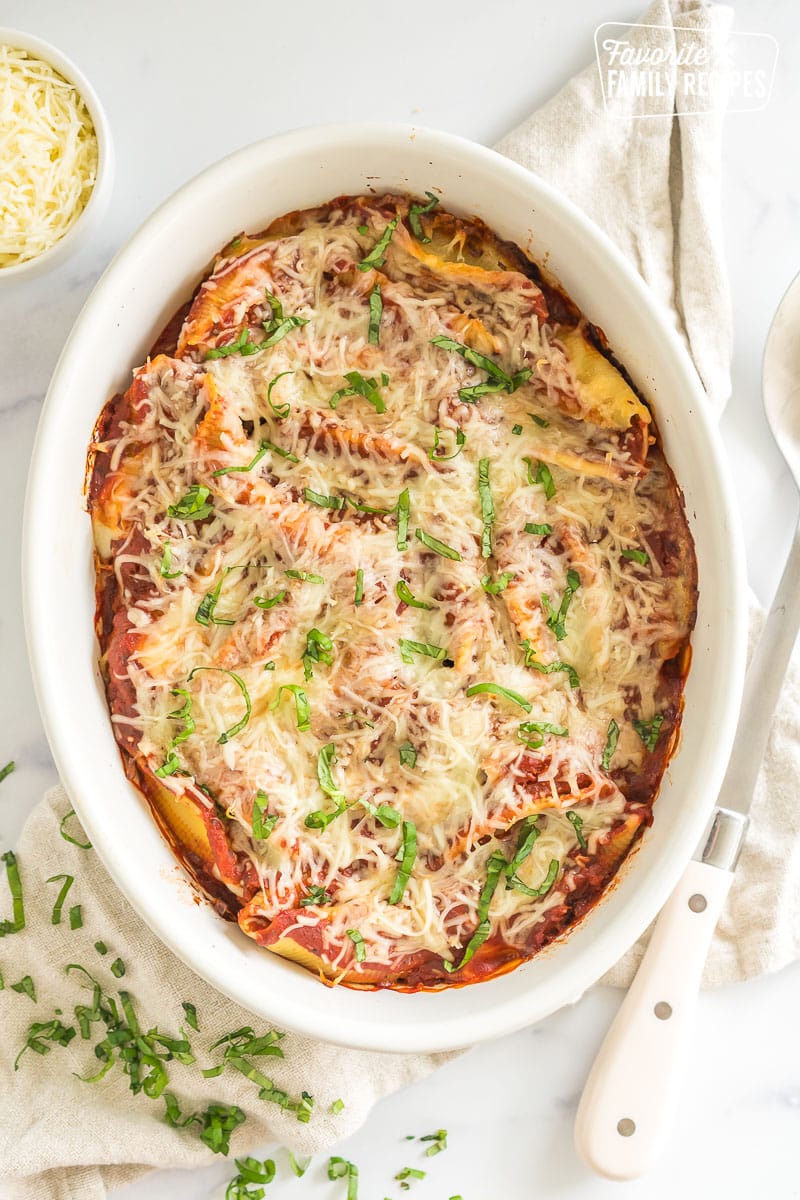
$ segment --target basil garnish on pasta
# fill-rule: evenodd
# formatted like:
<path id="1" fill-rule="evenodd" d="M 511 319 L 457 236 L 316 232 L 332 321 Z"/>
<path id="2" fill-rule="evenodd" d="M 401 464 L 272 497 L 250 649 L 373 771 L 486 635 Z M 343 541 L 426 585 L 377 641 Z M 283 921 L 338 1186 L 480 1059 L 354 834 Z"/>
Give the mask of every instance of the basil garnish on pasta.
<path id="1" fill-rule="evenodd" d="M 399 214 L 389 221 L 377 243 L 369 254 L 357 265 L 359 270 L 365 271 L 382 267 L 385 261 L 385 255 L 394 232 L 399 222 Z"/>
<path id="2" fill-rule="evenodd" d="M 396 904 L 400 902 L 410 879 L 413 867 L 417 854 L 417 834 L 416 825 L 410 821 L 404 821 L 402 825 L 402 843 L 397 856 L 401 864 L 389 898 L 389 904 Z"/>
<path id="3" fill-rule="evenodd" d="M 434 606 L 419 600 L 414 597 L 404 579 L 399 579 L 396 585 L 396 593 L 399 599 L 405 604 L 414 608 L 431 611 Z"/>
<path id="4" fill-rule="evenodd" d="M 664 719 L 663 714 L 658 714 L 648 720 L 633 720 L 632 724 L 635 731 L 638 735 L 645 746 L 648 752 L 652 753 L 656 745 Z"/>
<path id="5" fill-rule="evenodd" d="M 423 205 L 415 202 L 410 206 L 408 218 L 412 232 L 417 240 L 424 244 L 429 243 L 431 239 L 425 233 L 420 219 L 421 215 L 429 214 L 439 203 L 439 198 L 433 193 L 426 191 L 426 195 L 428 198 L 428 203 Z"/>
<path id="6" fill-rule="evenodd" d="M 254 796 L 252 818 L 252 829 L 253 837 L 261 842 L 268 839 L 273 831 L 279 819 L 278 814 L 269 814 L 269 796 L 259 788 Z"/>
<path id="7" fill-rule="evenodd" d="M 532 712 L 532 704 L 527 699 L 516 692 L 493 682 L 483 682 L 469 686 L 465 693 L 468 698 L 476 695 L 485 694 L 495 695 L 506 699 L 522 708 L 527 712 Z"/>

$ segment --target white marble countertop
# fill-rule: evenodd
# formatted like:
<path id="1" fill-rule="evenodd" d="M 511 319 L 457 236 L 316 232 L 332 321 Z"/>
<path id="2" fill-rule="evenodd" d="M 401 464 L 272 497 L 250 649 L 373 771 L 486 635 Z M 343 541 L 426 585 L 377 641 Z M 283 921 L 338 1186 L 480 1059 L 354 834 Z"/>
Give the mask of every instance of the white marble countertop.
<path id="1" fill-rule="evenodd" d="M 594 27 L 601 20 L 636 19 L 643 0 L 578 0 L 557 7 L 527 0 L 494 0 L 490 22 L 484 0 L 446 0 L 420 7 L 390 5 L 384 0 L 308 0 L 301 6 L 244 0 L 178 2 L 143 0 L 126 7 L 103 0 L 5 0 L 3 21 L 52 41 L 80 64 L 102 97 L 112 125 L 119 165 L 111 210 L 92 244 L 46 279 L 0 290 L 0 343 L 2 350 L 0 469 L 4 585 L 0 591 L 0 763 L 14 757 L 18 770 L 1 785 L 0 844 L 12 844 L 28 811 L 55 775 L 37 712 L 25 656 L 17 566 L 25 475 L 40 405 L 62 343 L 93 283 L 118 246 L 165 196 L 211 161 L 250 141 L 293 126 L 333 120 L 412 120 L 492 143 L 592 57 Z M 403 1166 L 424 1167 L 430 1174 L 412 1187 L 419 1200 L 463 1196 L 464 1200 L 580 1200 L 617 1194 L 622 1186 L 597 1181 L 577 1160 L 571 1142 L 575 1105 L 590 1063 L 619 1001 L 619 993 L 597 987 L 575 1005 L 531 1029 L 469 1053 L 425 1081 L 383 1102 L 360 1132 L 337 1150 L 360 1165 L 363 1200 L 400 1195 L 391 1177 Z M 736 322 L 734 396 L 722 424 L 736 479 L 753 585 L 762 599 L 770 598 L 788 542 L 796 503 L 786 471 L 769 439 L 760 405 L 760 360 L 768 324 L 782 292 L 800 265 L 800 187 L 792 141 L 800 107 L 800 19 L 792 0 L 739 0 L 736 29 L 774 34 L 781 47 L 773 99 L 765 112 L 728 117 L 725 145 L 725 225 Z M 800 1197 L 796 1147 L 800 1123 L 800 1055 L 797 1038 L 800 967 L 771 978 L 703 995 L 690 1071 L 678 1119 L 662 1162 L 643 1182 L 628 1185 L 624 1194 L 653 1200 L 726 1196 L 727 1200 Z M 217 1161 L 205 1170 L 157 1173 L 120 1193 L 120 1200 L 193 1200 L 222 1195 L 231 1165 Z M 402 1136 L 445 1126 L 451 1133 L 448 1153 L 421 1161 Z M 342 1186 L 327 1183 L 321 1164 L 291 1185 L 290 1196 L 336 1199 Z M 290 1186 L 286 1172 L 266 1195 L 282 1195 Z"/>

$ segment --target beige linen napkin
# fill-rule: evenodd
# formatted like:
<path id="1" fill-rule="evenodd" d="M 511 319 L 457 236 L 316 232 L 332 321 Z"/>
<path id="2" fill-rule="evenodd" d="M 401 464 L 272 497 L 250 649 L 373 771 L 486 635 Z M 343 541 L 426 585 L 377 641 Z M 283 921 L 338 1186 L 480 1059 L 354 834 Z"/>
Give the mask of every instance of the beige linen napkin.
<path id="1" fill-rule="evenodd" d="M 75 1038 L 43 1055 L 27 1050 L 16 1073 L 12 1066 L 33 1022 L 74 1024 L 74 1005 L 93 1003 L 79 972 L 64 973 L 68 962 L 82 963 L 112 996 L 122 987 L 132 995 L 141 1028 L 178 1036 L 183 1025 L 198 1062 L 166 1062 L 169 1086 L 183 1114 L 204 1113 L 210 1103 L 240 1106 L 248 1119 L 231 1136 L 232 1156 L 274 1139 L 306 1154 L 339 1141 L 361 1124 L 375 1100 L 432 1070 L 445 1056 L 398 1056 L 342 1051 L 289 1033 L 280 1044 L 286 1057 L 253 1058 L 253 1064 L 296 1101 L 304 1088 L 315 1096 L 311 1122 L 300 1124 L 293 1113 L 258 1098 L 258 1086 L 230 1067 L 216 1078 L 203 1078 L 199 1069 L 221 1061 L 211 1042 L 237 1027 L 252 1024 L 260 1036 L 268 1027 L 204 984 L 166 950 L 128 907 L 93 852 L 63 843 L 57 827 L 69 803 L 58 788 L 34 810 L 17 848 L 26 904 L 26 929 L 0 941 L 0 968 L 6 980 L 0 995 L 0 1065 L 5 1113 L 0 1128 L 0 1172 L 12 1178 L 0 1195 L 13 1200 L 96 1200 L 151 1166 L 186 1166 L 208 1161 L 211 1153 L 199 1139 L 201 1124 L 175 1129 L 163 1122 L 164 1100 L 132 1094 L 119 1064 L 92 1085 L 76 1078 L 99 1068 L 92 1052 L 105 1027 L 94 1023 L 90 1040 Z M 606 116 L 594 64 L 500 144 L 499 149 L 554 182 L 602 225 L 639 269 L 683 333 L 712 404 L 720 411 L 729 393 L 730 326 L 719 217 L 720 114 L 631 120 L 623 106 Z M 774 969 L 798 956 L 796 925 L 800 865 L 784 855 L 783 846 L 800 844 L 800 817 L 792 812 L 790 789 L 800 770 L 800 678 L 795 670 L 776 721 L 756 803 L 754 829 L 713 949 L 708 981 L 723 982 Z M 642 19 L 649 24 L 682 26 L 703 31 L 718 49 L 730 24 L 730 10 L 658 1 Z M 62 872 L 76 877 L 58 926 L 50 922 L 58 885 L 44 881 Z M 636 949 L 608 977 L 617 983 L 629 980 Z M 185 1026 L 183 1000 L 197 1005 L 199 1033 Z M 11 987 L 27 975 L 34 980 L 37 1001 Z M 83 927 L 70 929 L 69 907 L 81 903 Z M 11 912 L 5 884 L 0 882 L 0 918 Z M 118 980 L 109 969 L 118 956 L 127 967 Z M 329 1105 L 341 1097 L 346 1107 L 334 1117 Z M 105 940 L 109 954 L 100 956 L 93 943 Z M 634 29 L 633 41 L 648 34 Z"/>

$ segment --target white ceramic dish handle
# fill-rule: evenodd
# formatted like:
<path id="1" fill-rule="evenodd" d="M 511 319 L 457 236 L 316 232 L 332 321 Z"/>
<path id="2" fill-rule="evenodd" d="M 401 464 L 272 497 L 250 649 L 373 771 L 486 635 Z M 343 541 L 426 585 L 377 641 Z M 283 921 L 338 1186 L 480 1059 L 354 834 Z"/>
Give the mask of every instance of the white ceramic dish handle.
<path id="1" fill-rule="evenodd" d="M 733 872 L 693 859 L 661 914 L 636 976 L 603 1043 L 587 1081 L 576 1116 L 575 1145 L 585 1163 L 598 1174 L 614 1180 L 628 1180 L 642 1176 L 657 1159 L 670 1130 L 681 1089 L 693 1029 L 696 1004 L 710 942 L 731 884 Z"/>

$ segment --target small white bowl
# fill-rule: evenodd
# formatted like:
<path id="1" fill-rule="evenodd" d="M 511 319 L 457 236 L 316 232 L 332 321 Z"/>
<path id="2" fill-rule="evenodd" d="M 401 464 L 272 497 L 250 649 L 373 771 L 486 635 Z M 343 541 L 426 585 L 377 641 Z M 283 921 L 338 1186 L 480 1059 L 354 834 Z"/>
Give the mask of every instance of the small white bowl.
<path id="1" fill-rule="evenodd" d="M 98 146 L 98 159 L 96 180 L 87 204 L 77 219 L 64 235 L 53 246 L 27 261 L 0 269 L 0 284 L 33 277 L 60 264 L 87 241 L 88 237 L 99 225 L 107 209 L 113 187 L 114 165 L 114 153 L 109 123 L 98 97 L 90 82 L 74 63 L 55 47 L 36 36 L 14 29 L 0 27 L 0 43 L 24 50 L 50 65 L 78 90 L 85 103 L 93 124 Z"/>

